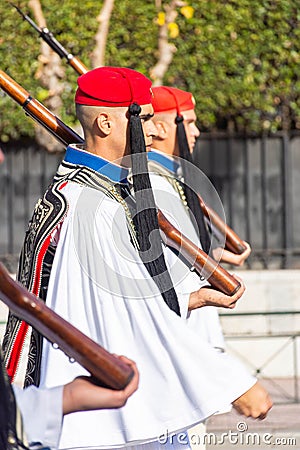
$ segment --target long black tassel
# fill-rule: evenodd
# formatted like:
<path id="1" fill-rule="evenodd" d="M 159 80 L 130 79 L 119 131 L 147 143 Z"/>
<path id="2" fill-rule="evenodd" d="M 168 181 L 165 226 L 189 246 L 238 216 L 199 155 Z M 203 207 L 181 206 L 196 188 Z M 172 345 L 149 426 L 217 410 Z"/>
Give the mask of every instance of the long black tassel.
<path id="1" fill-rule="evenodd" d="M 164 258 L 159 230 L 156 208 L 148 171 L 147 160 L 144 137 L 141 122 L 139 115 L 141 110 L 140 106 L 135 103 L 129 107 L 130 119 L 129 125 L 130 129 L 130 133 L 132 160 L 132 170 L 137 212 L 133 219 L 136 228 L 140 251 L 140 255 L 143 262 L 149 273 L 157 285 L 166 303 L 176 314 L 180 315 L 180 311 L 177 296 Z"/>
<path id="2" fill-rule="evenodd" d="M 198 195 L 190 188 L 188 183 L 189 179 L 188 169 L 186 164 L 182 164 L 182 168 L 184 180 L 184 191 L 186 198 L 187 204 L 189 208 L 192 221 L 194 225 L 199 236 L 202 248 L 207 254 L 209 253 L 211 244 L 211 240 L 208 231 L 206 227 L 203 213 L 199 202 Z M 175 120 L 177 125 L 177 137 L 180 157 L 188 162 L 193 163 L 187 139 L 182 116 L 178 115 Z"/>

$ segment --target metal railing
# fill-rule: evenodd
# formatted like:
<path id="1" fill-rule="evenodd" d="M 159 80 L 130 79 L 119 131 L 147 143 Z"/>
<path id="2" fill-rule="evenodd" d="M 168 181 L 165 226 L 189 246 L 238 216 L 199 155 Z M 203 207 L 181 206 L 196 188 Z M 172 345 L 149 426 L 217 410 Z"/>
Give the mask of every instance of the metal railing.
<path id="1" fill-rule="evenodd" d="M 273 399 L 275 403 L 300 403 L 300 377 L 299 368 L 300 348 L 298 343 L 300 336 L 300 326 L 291 331 L 287 330 L 290 326 L 286 325 L 286 331 L 279 331 L 274 325 L 272 330 L 266 329 L 262 332 L 258 332 L 258 327 L 254 326 L 251 332 L 234 332 L 235 327 L 234 321 L 240 319 L 247 320 L 247 317 L 264 317 L 269 318 L 276 316 L 284 320 L 288 316 L 300 316 L 300 310 L 288 310 L 286 311 L 229 312 L 219 314 L 223 325 L 227 351 L 234 354 L 246 364 L 249 366 L 255 376 L 264 381 L 271 392 Z M 278 357 L 284 358 L 285 364 L 284 368 L 280 367 L 280 377 L 273 368 L 267 375 L 266 372 Z M 277 341 L 277 345 L 266 346 L 267 340 Z M 224 321 L 229 319 L 231 332 L 228 332 L 228 324 L 226 327 Z M 245 346 L 238 347 L 243 341 L 244 345 L 247 340 L 247 352 L 243 351 Z"/>

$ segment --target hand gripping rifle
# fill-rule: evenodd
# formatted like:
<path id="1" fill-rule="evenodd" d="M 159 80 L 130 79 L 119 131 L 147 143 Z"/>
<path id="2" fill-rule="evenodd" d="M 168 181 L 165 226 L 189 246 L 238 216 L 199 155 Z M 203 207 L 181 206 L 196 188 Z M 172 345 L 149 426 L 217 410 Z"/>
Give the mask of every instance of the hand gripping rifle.
<path id="1" fill-rule="evenodd" d="M 88 70 L 84 64 L 76 57 L 70 53 L 60 44 L 47 27 L 40 28 L 30 17 L 22 12 L 20 8 L 11 2 L 9 2 L 19 13 L 23 18 L 25 20 L 37 31 L 42 39 L 50 46 L 52 50 L 56 52 L 62 59 L 65 58 L 68 64 L 80 75 L 86 73 Z"/>
<path id="2" fill-rule="evenodd" d="M 213 287 L 230 296 L 234 294 L 240 287 L 240 283 L 223 268 L 212 259 L 203 251 L 196 246 L 187 238 L 178 231 L 165 217 L 160 210 L 158 213 L 159 226 L 162 231 L 162 237 L 166 245 L 176 249 L 183 254 L 188 262 L 197 269 L 197 272 L 203 274 L 209 281 Z M 23 107 L 26 113 L 49 131 L 61 142 L 65 145 L 76 143 L 84 143 L 83 139 L 54 115 L 38 101 L 31 97 L 31 95 L 0 69 L 0 87 L 12 98 Z"/>
<path id="3" fill-rule="evenodd" d="M 31 293 L 20 284 L 12 279 L 3 265 L 0 262 L 0 298 L 9 308 L 15 315 L 25 321 L 36 329 L 52 343 L 58 346 L 70 359 L 74 359 L 86 369 L 94 377 L 102 384 L 110 388 L 119 390 L 125 388 L 134 375 L 131 367 L 110 353 L 57 314 Z"/>
<path id="4" fill-rule="evenodd" d="M 243 253 L 246 249 L 246 247 L 243 241 L 220 217 L 215 211 L 205 204 L 204 200 L 199 195 L 199 202 L 202 210 L 207 219 L 216 230 L 219 235 L 225 236 L 225 247 L 232 252 L 239 255 Z M 68 62 L 79 75 L 85 74 L 88 70 L 86 66 L 76 57 L 68 53 L 66 49 L 54 38 L 47 28 L 40 29 L 32 20 L 29 16 L 24 14 L 17 6 L 10 2 L 14 6 L 24 19 L 28 21 L 32 26 L 56 53 L 62 58 L 66 58 Z"/>

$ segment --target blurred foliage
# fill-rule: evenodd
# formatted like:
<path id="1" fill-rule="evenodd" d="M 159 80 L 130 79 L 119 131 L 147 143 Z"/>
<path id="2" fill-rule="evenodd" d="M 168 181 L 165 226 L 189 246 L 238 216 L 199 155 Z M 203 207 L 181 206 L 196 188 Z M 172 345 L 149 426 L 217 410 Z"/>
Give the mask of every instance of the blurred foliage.
<path id="1" fill-rule="evenodd" d="M 165 84 L 192 91 L 195 97 L 200 128 L 204 130 L 226 129 L 256 132 L 300 128 L 300 0 L 189 0 L 185 8 L 180 10 L 174 27 L 170 29 L 170 41 L 176 46 L 177 50 L 164 80 Z M 106 65 L 131 67 L 147 75 L 151 67 L 156 63 L 158 55 L 158 28 L 163 12 L 156 9 L 154 0 L 142 0 L 138 2 L 118 0 L 115 4 L 110 25 L 106 55 Z M 3 0 L 0 5 L 1 24 L 0 41 L 0 51 L 1 69 L 18 82 L 36 98 L 43 102 L 47 97 L 47 91 L 41 87 L 35 76 L 40 48 L 40 37 L 9 3 Z M 94 38 L 98 25 L 96 19 L 102 5 L 102 1 L 90 0 L 83 2 L 68 0 L 58 3 L 53 0 L 40 0 L 48 27 L 59 41 L 72 53 L 80 58 L 86 66 L 90 68 L 90 56 L 94 46 Z M 21 108 L 0 90 L 0 141 L 33 135 L 32 121 L 26 118 Z M 66 65 L 63 98 L 64 107 L 59 116 L 72 127 L 76 122 L 73 101 L 77 75 L 72 68 Z M 33 17 L 26 1 L 15 0 L 23 12 Z"/>

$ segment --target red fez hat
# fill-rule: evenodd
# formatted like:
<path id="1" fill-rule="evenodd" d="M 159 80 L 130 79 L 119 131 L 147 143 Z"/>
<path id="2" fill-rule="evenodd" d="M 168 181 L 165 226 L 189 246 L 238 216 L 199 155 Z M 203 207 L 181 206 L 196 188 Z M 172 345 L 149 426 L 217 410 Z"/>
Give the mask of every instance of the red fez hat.
<path id="1" fill-rule="evenodd" d="M 111 107 L 128 106 L 135 102 L 142 105 L 151 103 L 152 97 L 151 82 L 146 76 L 134 70 L 128 68 L 108 67 L 101 67 L 90 71 L 80 76 L 77 81 L 78 87 L 75 97 L 75 103 L 93 106 L 104 106 Z"/>
<path id="2" fill-rule="evenodd" d="M 154 96 L 152 100 L 152 103 L 155 113 L 175 110 L 179 115 L 183 111 L 194 109 L 195 105 L 195 101 L 193 95 L 189 92 L 184 91 L 176 88 L 165 86 L 159 86 L 151 88 Z"/>

